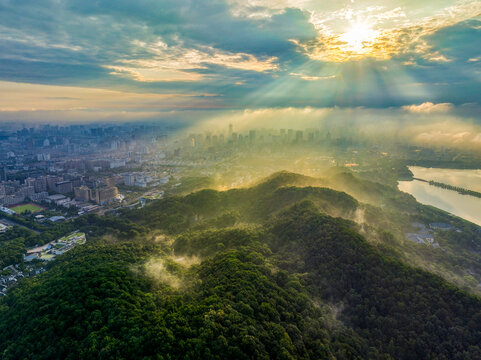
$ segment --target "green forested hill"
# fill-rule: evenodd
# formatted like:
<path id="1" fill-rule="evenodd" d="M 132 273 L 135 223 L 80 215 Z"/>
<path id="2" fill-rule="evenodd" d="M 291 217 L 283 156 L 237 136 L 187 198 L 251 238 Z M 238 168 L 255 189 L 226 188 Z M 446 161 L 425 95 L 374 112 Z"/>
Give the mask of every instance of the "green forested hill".
<path id="1" fill-rule="evenodd" d="M 249 188 L 234 189 L 222 192 L 208 189 L 199 191 L 183 197 L 170 197 L 157 201 L 142 209 L 128 212 L 125 216 L 133 221 L 173 233 L 184 231 L 188 227 L 201 220 L 218 216 L 233 212 L 237 213 L 237 220 L 252 223 L 261 223 L 274 214 L 279 212 L 295 203 L 305 199 L 309 199 L 318 205 L 327 214 L 338 216 L 342 214 L 348 217 L 356 210 L 359 204 L 353 197 L 343 192 L 336 191 L 329 188 L 312 186 L 320 183 L 321 180 L 286 172 L 281 172 L 273 175 L 257 185 Z"/>
<path id="2" fill-rule="evenodd" d="M 115 217 L 87 217 L 79 219 L 75 225 L 88 233 L 89 241 L 58 258 L 46 273 L 24 281 L 0 301 L 0 358 L 5 359 L 481 359 L 481 299 L 458 289 L 438 276 L 411 267 L 373 246 L 358 231 L 358 224 L 328 215 L 343 212 L 354 212 L 361 205 L 349 195 L 322 188 L 295 188 L 290 177 L 287 184 L 275 179 L 275 185 L 223 192 L 206 190 L 183 197 L 174 197 L 155 202 L 141 210 L 125 212 Z"/>
<path id="3" fill-rule="evenodd" d="M 480 300 L 457 289 L 440 278 L 407 266 L 394 259 L 382 256 L 375 250 L 343 220 L 326 217 L 302 206 L 295 206 L 287 216 L 272 223 L 272 230 L 274 245 L 270 247 L 282 257 L 286 254 L 292 254 L 284 265 L 287 270 L 306 274 L 306 282 L 314 293 L 325 301 L 342 304 L 341 321 L 350 326 L 372 346 L 397 358 L 409 359 L 440 358 L 452 359 L 459 358 L 481 358 L 480 348 L 471 346 L 478 344 L 481 327 L 477 325 L 481 315 Z"/>
<path id="4" fill-rule="evenodd" d="M 121 216 L 153 229 L 158 229 L 173 234 L 178 234 L 189 228 L 206 229 L 246 224 L 261 224 L 294 204 L 304 200 L 312 201 L 321 212 L 328 215 L 355 221 L 368 241 L 386 254 L 394 254 L 408 264 L 425 269 L 439 275 L 460 287 L 474 293 L 481 294 L 481 232 L 474 225 L 431 207 L 421 205 L 411 196 L 391 187 L 366 180 L 340 169 L 335 169 L 327 174 L 323 180 L 286 172 L 279 172 L 250 188 L 233 189 L 228 191 L 203 190 L 181 197 L 170 197 L 157 201 L 142 209 L 127 212 Z M 411 224 L 416 223 L 423 223 L 427 225 L 432 222 L 449 222 L 459 230 L 437 232 L 435 238 L 441 247 L 434 247 L 415 243 L 406 239 L 406 233 L 418 232 Z"/>

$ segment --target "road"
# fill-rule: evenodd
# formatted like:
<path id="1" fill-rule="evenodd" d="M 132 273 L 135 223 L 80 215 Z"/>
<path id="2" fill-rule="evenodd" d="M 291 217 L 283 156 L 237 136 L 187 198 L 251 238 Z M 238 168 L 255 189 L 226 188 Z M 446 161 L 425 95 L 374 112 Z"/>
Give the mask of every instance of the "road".
<path id="1" fill-rule="evenodd" d="M 11 226 L 17 225 L 17 226 L 25 228 L 34 232 L 37 234 L 41 234 L 40 233 L 39 231 L 16 222 L 10 219 L 6 218 L 1 218 L 0 221 L 1 222 L 6 225 Z"/>

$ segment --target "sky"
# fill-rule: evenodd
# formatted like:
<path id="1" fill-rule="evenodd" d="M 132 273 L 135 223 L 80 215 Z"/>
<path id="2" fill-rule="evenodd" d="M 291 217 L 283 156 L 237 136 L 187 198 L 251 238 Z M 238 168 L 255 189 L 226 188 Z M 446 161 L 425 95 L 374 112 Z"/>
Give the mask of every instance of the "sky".
<path id="1" fill-rule="evenodd" d="M 194 123 L 205 119 L 249 116 L 281 114 L 329 114 L 336 113 L 363 118 L 371 111 L 379 118 L 393 116 L 413 122 L 433 123 L 433 117 L 473 127 L 480 124 L 481 80 L 481 1 L 428 0 L 146 0 L 0 0 L 0 121 L 61 122 L 153 120 Z M 481 130 L 473 130 L 469 139 L 481 138 Z"/>

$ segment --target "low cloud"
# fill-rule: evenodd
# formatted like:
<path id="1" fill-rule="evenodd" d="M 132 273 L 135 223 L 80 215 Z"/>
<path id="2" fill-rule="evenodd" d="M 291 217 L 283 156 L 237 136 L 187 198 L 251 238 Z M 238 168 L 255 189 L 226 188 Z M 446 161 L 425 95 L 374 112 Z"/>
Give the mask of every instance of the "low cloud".
<path id="1" fill-rule="evenodd" d="M 303 80 L 308 81 L 312 81 L 327 80 L 336 78 L 336 75 L 324 76 L 306 75 L 308 74 L 298 73 L 293 72 L 288 75 L 292 76 L 297 77 Z"/>
<path id="2" fill-rule="evenodd" d="M 445 113 L 451 111 L 453 108 L 453 104 L 449 103 L 441 103 L 435 104 L 431 102 L 427 102 L 417 105 L 411 105 L 403 106 L 403 109 L 410 112 L 415 113 Z"/>
<path id="3" fill-rule="evenodd" d="M 151 278 L 157 281 L 168 285 L 175 289 L 179 289 L 182 285 L 182 281 L 179 276 L 168 270 L 169 267 L 165 260 L 161 258 L 151 258 L 144 266 L 144 270 L 146 275 Z"/>
<path id="4" fill-rule="evenodd" d="M 111 112 L 134 111 L 150 112 L 183 109 L 202 108 L 215 106 L 215 94 L 201 93 L 165 94 L 151 93 L 141 93 L 91 88 L 47 85 L 37 85 L 7 82 L 0 81 L 0 91 L 3 95 L 0 99 L 0 112 L 13 112 L 28 111 L 32 112 L 41 111 L 70 111 L 85 110 L 90 112 L 99 111 Z"/>
<path id="5" fill-rule="evenodd" d="M 303 130 L 309 128 L 319 129 L 325 135 L 328 131 L 333 138 L 346 137 L 355 140 L 368 140 L 376 143 L 390 145 L 394 142 L 417 145 L 424 147 L 442 147 L 481 151 L 481 124 L 476 124 L 474 120 L 456 114 L 456 109 L 449 104 L 450 112 L 438 112 L 434 118 L 431 113 L 426 111 L 406 111 L 404 107 L 384 109 L 360 108 L 281 108 L 249 109 L 242 111 L 231 111 L 207 118 L 190 128 L 189 133 L 206 131 L 215 132 L 225 132 L 229 124 L 232 124 L 236 132 L 245 133 L 249 130 L 257 128 L 276 129 L 296 129 Z M 424 109 L 433 107 L 424 105 Z M 444 105 L 437 108 L 445 108 L 448 106 Z"/>

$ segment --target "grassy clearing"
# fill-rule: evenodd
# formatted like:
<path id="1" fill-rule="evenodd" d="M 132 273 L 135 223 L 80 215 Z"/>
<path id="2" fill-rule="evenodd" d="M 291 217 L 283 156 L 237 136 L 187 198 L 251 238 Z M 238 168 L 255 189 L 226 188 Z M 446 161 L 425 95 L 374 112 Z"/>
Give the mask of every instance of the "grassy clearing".
<path id="1" fill-rule="evenodd" d="M 40 206 L 32 204 L 23 204 L 21 205 L 20 205 L 12 207 L 10 208 L 13 210 L 18 214 L 24 213 L 25 211 L 29 211 L 33 213 L 39 212 L 43 210 L 44 209 Z"/>

